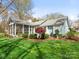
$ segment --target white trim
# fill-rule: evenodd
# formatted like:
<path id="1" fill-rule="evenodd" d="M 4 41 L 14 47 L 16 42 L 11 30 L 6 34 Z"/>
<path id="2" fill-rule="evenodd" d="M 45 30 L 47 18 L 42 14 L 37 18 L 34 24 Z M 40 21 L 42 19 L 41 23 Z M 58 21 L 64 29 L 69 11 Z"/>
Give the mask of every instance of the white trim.
<path id="1" fill-rule="evenodd" d="M 8 25 L 13 25 L 15 23 L 12 22 Z"/>
<path id="2" fill-rule="evenodd" d="M 46 33 L 49 34 L 49 31 L 47 25 L 46 28 Z"/>

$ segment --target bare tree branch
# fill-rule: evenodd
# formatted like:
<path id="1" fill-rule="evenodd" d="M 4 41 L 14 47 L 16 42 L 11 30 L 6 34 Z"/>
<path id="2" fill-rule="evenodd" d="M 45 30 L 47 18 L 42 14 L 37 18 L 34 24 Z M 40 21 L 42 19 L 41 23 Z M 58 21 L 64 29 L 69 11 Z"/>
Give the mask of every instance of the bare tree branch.
<path id="1" fill-rule="evenodd" d="M 13 5 L 11 4 L 16 0 L 12 0 L 12 2 L 3 10 L 2 10 L 0 14 L 1 14 L 5 11 L 11 6 L 9 5 Z"/>

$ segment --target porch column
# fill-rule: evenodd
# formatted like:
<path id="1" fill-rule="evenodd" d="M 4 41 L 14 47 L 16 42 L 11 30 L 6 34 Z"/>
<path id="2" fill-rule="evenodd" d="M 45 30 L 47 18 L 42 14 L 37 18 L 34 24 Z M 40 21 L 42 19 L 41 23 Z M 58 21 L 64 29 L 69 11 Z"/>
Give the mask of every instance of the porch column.
<path id="1" fill-rule="evenodd" d="M 11 26 L 10 24 L 9 30 L 10 30 L 9 34 L 11 35 Z"/>
<path id="2" fill-rule="evenodd" d="M 35 26 L 33 30 L 33 31 L 35 35 Z"/>
<path id="3" fill-rule="evenodd" d="M 22 26 L 22 33 L 24 33 L 24 23 Z"/>
<path id="4" fill-rule="evenodd" d="M 12 36 L 13 34 L 13 23 L 12 25 Z"/>
<path id="5" fill-rule="evenodd" d="M 52 37 L 54 33 L 53 32 L 53 25 L 52 28 Z"/>
<path id="6" fill-rule="evenodd" d="M 16 35 L 16 23 L 15 25 L 15 37 Z"/>
<path id="7" fill-rule="evenodd" d="M 30 34 L 30 24 L 29 26 L 29 36 Z"/>
<path id="8" fill-rule="evenodd" d="M 55 34 L 55 26 L 53 26 L 53 34 Z"/>

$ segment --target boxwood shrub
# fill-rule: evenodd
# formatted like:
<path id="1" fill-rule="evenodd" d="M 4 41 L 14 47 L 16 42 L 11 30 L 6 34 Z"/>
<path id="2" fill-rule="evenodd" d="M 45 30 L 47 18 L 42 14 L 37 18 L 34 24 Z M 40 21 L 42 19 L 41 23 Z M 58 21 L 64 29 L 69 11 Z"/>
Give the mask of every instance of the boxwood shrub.
<path id="1" fill-rule="evenodd" d="M 41 39 L 48 39 L 49 37 L 49 35 L 44 33 L 41 35 Z"/>
<path id="2" fill-rule="evenodd" d="M 4 33 L 0 33 L 0 38 L 5 37 L 5 34 Z"/>
<path id="3" fill-rule="evenodd" d="M 37 38 L 37 34 L 30 34 L 29 38 L 32 39 L 36 39 Z"/>
<path id="4" fill-rule="evenodd" d="M 23 34 L 22 35 L 23 38 L 28 38 L 28 33 L 25 33 Z"/>

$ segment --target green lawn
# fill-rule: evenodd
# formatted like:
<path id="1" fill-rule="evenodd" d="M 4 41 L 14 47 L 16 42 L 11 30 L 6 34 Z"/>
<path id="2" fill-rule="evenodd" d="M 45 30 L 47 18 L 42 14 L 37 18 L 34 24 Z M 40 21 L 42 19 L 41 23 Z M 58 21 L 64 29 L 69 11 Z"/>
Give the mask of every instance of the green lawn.
<path id="1" fill-rule="evenodd" d="M 16 39 L 7 40 L 7 38 L 0 38 L 0 59 L 79 59 L 79 42 L 70 41 L 58 40 L 49 40 L 41 42 L 33 42 L 30 40 Z"/>

